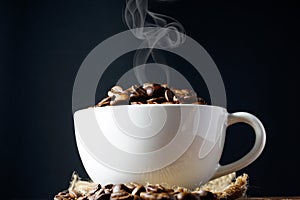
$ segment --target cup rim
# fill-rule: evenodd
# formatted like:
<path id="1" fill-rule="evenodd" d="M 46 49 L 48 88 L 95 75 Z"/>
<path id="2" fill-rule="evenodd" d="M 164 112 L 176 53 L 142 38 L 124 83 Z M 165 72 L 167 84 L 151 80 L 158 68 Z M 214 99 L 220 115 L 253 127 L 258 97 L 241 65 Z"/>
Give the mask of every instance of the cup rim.
<path id="1" fill-rule="evenodd" d="M 131 107 L 209 107 L 215 109 L 220 109 L 224 111 L 227 111 L 227 109 L 223 107 L 214 105 L 196 104 L 136 104 L 134 105 L 121 105 L 107 106 L 101 107 L 93 106 L 81 109 L 78 110 L 74 112 L 74 114 L 77 112 L 84 110 L 91 109 L 97 110 L 102 109 L 113 109 L 118 107 L 118 108 L 122 107 L 126 108 Z"/>

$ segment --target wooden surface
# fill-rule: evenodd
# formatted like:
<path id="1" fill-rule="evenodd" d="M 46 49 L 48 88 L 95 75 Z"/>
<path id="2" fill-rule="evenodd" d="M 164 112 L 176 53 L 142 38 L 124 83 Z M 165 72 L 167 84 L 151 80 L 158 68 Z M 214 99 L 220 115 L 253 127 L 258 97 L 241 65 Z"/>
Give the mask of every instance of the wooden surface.
<path id="1" fill-rule="evenodd" d="M 298 197 L 252 197 L 240 198 L 237 200 L 300 200 L 300 196 L 296 196 Z"/>

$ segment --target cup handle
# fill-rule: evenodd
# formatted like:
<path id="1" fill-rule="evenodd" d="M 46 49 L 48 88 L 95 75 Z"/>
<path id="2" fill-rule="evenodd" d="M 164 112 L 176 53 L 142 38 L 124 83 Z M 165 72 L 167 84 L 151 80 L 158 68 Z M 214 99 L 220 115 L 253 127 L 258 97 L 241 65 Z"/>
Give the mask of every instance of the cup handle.
<path id="1" fill-rule="evenodd" d="M 228 114 L 227 127 L 233 124 L 241 122 L 245 123 L 249 125 L 254 129 L 255 135 L 255 143 L 251 150 L 243 157 L 236 161 L 232 163 L 225 165 L 221 165 L 219 164 L 216 172 L 212 179 L 234 172 L 243 168 L 247 166 L 257 159 L 257 158 L 261 153 L 265 145 L 266 139 L 266 135 L 265 130 L 260 120 L 253 115 L 249 113 L 243 112 L 235 112 L 237 113 Z"/>

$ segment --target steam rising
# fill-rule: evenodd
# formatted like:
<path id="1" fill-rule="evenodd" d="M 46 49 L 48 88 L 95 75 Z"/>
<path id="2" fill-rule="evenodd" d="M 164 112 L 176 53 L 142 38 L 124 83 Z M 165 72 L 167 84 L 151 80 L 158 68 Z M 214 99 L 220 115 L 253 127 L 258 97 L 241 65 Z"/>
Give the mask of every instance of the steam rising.
<path id="1" fill-rule="evenodd" d="M 148 46 L 149 49 L 142 51 L 137 51 L 134 57 L 134 66 L 142 66 L 146 64 L 151 55 L 153 59 L 156 63 L 161 63 L 166 64 L 166 63 L 162 56 L 161 56 L 152 50 L 158 47 L 165 49 L 177 47 L 185 41 L 185 34 L 181 34 L 178 32 L 185 33 L 183 26 L 179 22 L 173 18 L 168 16 L 152 12 L 148 10 L 148 0 L 126 0 L 125 17 L 125 21 L 128 27 L 132 32 L 137 39 L 143 40 L 141 46 Z M 148 82 L 145 71 L 145 68 L 139 68 L 139 70 L 135 68 L 135 75 L 138 80 L 140 84 L 146 81 Z M 167 77 L 167 84 L 169 81 L 169 75 L 168 71 L 164 70 Z M 144 29 L 147 27 L 152 27 L 157 29 Z M 173 34 L 170 33 L 171 29 Z"/>

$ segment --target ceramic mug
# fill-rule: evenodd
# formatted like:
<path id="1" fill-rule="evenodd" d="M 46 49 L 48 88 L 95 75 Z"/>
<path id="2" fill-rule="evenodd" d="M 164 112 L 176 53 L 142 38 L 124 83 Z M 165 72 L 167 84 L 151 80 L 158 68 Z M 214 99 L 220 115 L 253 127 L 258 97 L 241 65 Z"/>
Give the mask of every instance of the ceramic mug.
<path id="1" fill-rule="evenodd" d="M 218 106 L 185 104 L 151 104 L 149 105 L 126 105 L 88 108 L 74 112 L 74 120 L 76 140 L 80 156 L 84 166 L 91 179 L 95 182 L 103 184 L 132 182 L 147 183 L 166 183 L 170 185 L 177 185 L 189 188 L 194 188 L 214 178 L 242 169 L 254 161 L 261 153 L 265 144 L 266 137 L 263 125 L 254 115 L 244 112 L 228 113 L 226 109 Z M 223 149 L 227 127 L 238 122 L 247 123 L 253 128 L 256 136 L 253 148 L 242 158 L 232 163 L 223 166 L 219 164 Z"/>

